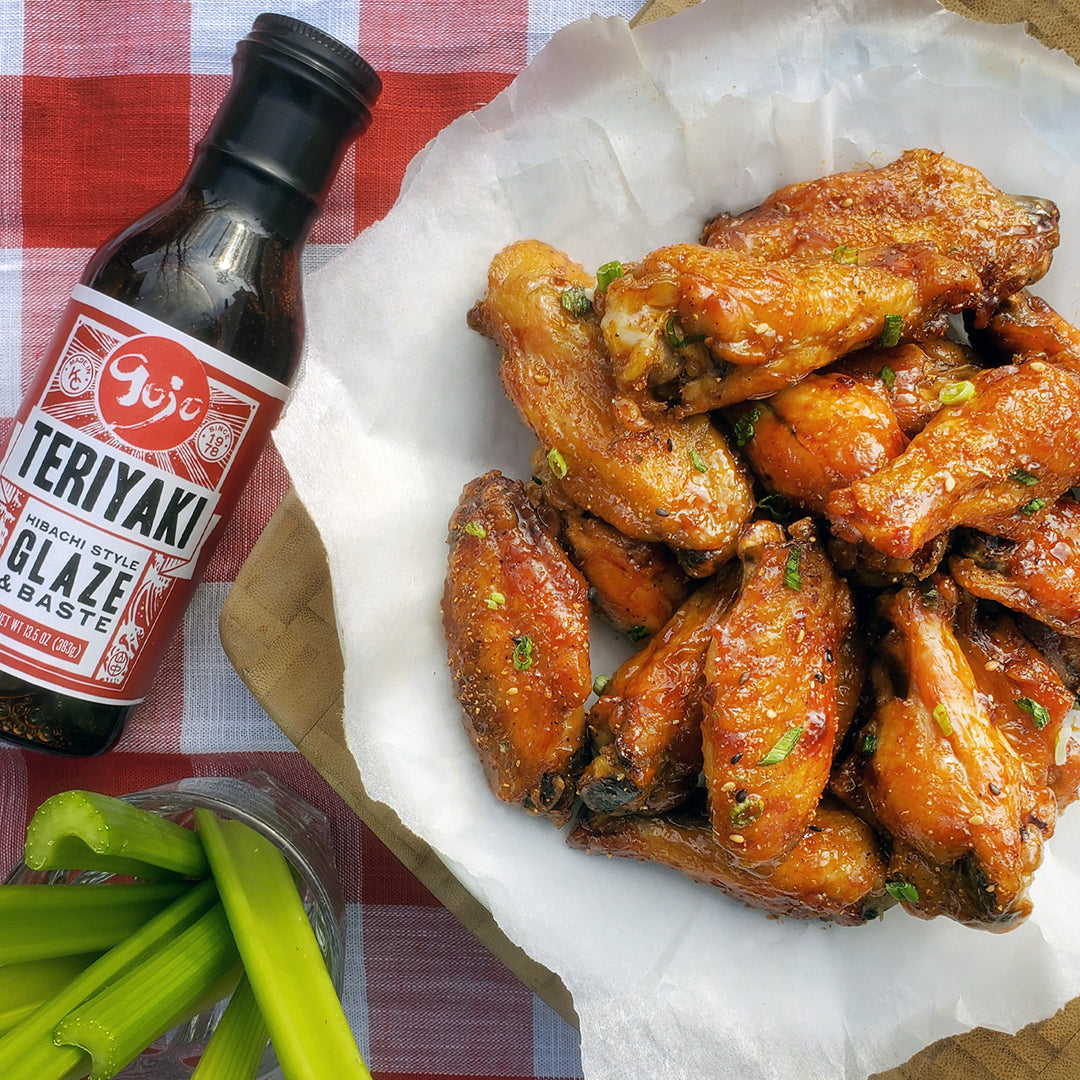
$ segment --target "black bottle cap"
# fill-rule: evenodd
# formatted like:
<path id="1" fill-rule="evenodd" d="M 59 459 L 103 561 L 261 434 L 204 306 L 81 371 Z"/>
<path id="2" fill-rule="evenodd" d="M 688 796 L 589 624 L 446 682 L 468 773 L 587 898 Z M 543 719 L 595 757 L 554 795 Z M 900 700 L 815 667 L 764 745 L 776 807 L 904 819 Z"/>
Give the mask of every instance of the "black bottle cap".
<path id="1" fill-rule="evenodd" d="M 295 18 L 266 12 L 257 17 L 249 34 L 237 44 L 229 92 L 199 148 L 237 159 L 267 177 L 285 184 L 321 206 L 349 144 L 371 124 L 371 110 L 382 88 L 380 77 L 356 52 L 324 32 Z"/>

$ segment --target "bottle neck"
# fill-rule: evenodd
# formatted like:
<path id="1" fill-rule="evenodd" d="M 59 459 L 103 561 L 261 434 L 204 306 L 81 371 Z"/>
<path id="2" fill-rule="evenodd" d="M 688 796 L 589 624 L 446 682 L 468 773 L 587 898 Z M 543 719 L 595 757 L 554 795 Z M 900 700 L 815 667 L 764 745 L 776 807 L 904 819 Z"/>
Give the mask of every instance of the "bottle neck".
<path id="1" fill-rule="evenodd" d="M 265 229 L 290 247 L 300 247 L 305 243 L 321 208 L 311 199 L 241 157 L 215 146 L 201 144 L 195 155 L 184 181 L 184 188 L 198 188 L 206 205 L 220 204 L 240 207 L 259 221 Z"/>

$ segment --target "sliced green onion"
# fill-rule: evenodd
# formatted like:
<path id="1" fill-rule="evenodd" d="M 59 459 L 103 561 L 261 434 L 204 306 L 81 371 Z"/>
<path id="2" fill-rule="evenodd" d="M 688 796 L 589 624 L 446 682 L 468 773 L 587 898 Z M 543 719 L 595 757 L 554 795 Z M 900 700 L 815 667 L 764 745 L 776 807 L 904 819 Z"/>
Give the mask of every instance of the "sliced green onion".
<path id="1" fill-rule="evenodd" d="M 241 979 L 191 1076 L 191 1080 L 255 1080 L 268 1042 L 268 1031 L 246 974 Z"/>
<path id="2" fill-rule="evenodd" d="M 1031 516 L 1046 505 L 1046 500 L 1042 498 L 1035 498 L 1020 508 L 1021 512 L 1026 515 Z"/>
<path id="3" fill-rule="evenodd" d="M 81 1066 L 88 1068 L 85 1052 L 75 1046 L 57 1046 L 53 1040 L 53 1029 L 67 1014 L 130 970 L 148 955 L 174 939 L 217 903 L 217 890 L 213 881 L 207 880 L 193 886 L 179 899 L 71 980 L 65 988 L 0 1038 L 0 1062 L 4 1062 L 4 1080 L 62 1080 Z"/>
<path id="4" fill-rule="evenodd" d="M 1015 704 L 1023 711 L 1031 715 L 1033 724 L 1037 730 L 1041 730 L 1050 722 L 1051 717 L 1047 709 L 1041 704 L 1029 697 L 1022 697 L 1013 700 Z"/>
<path id="5" fill-rule="evenodd" d="M 794 727 L 785 732 L 763 758 L 758 762 L 758 766 L 770 766 L 780 763 L 791 754 L 803 731 L 803 727 Z"/>
<path id="6" fill-rule="evenodd" d="M 964 380 L 943 385 L 938 392 L 938 400 L 942 403 L 948 405 L 959 403 L 969 400 L 975 396 L 976 390 L 975 386 L 971 381 Z"/>
<path id="7" fill-rule="evenodd" d="M 898 314 L 885 314 L 883 322 L 883 328 L 879 340 L 879 344 L 884 347 L 895 347 L 901 339 L 903 328 L 903 317 Z"/>
<path id="8" fill-rule="evenodd" d="M 623 276 L 625 270 L 619 261 L 610 261 L 599 267 L 596 274 L 597 282 L 597 290 L 602 292 L 606 290 L 612 282 Z"/>
<path id="9" fill-rule="evenodd" d="M 762 414 L 760 408 L 754 406 L 747 412 L 741 415 L 734 423 L 733 428 L 737 446 L 740 448 L 746 445 L 754 436 L 756 423 L 760 420 Z"/>
<path id="10" fill-rule="evenodd" d="M 56 1043 L 78 1047 L 91 1056 L 90 1080 L 109 1080 L 136 1058 L 148 1045 L 173 1026 L 231 993 L 241 974 L 239 959 L 223 906 L 217 905 L 102 991 L 72 1010 L 56 1025 L 54 1036 Z"/>
<path id="11" fill-rule="evenodd" d="M 87 791 L 73 790 L 54 795 L 40 805 L 30 822 L 25 848 L 25 863 L 33 870 L 71 869 L 107 871 L 151 880 L 175 876 L 203 878 L 209 870 L 200 842 L 194 832 L 155 813 L 110 796 Z"/>
<path id="12" fill-rule="evenodd" d="M 784 583 L 786 587 L 801 592 L 802 581 L 800 569 L 801 550 L 798 546 L 793 546 L 786 560 L 784 572 Z"/>
<path id="13" fill-rule="evenodd" d="M 765 496 L 757 502 L 758 509 L 764 512 L 773 520 L 780 523 L 787 523 L 795 519 L 795 510 L 785 496 L 778 493 L 774 493 Z"/>
<path id="14" fill-rule="evenodd" d="M 1026 486 L 1032 486 L 1039 483 L 1039 477 L 1021 468 L 1012 469 L 1008 474 L 1008 478 Z"/>
<path id="15" fill-rule="evenodd" d="M 501 606 L 504 606 L 506 602 L 505 595 L 497 591 L 493 591 L 485 602 L 488 608 L 494 610 Z"/>
<path id="16" fill-rule="evenodd" d="M 932 714 L 935 721 L 944 735 L 948 736 L 952 734 L 953 730 L 952 724 L 947 709 L 943 704 L 940 703 L 933 708 Z"/>
<path id="17" fill-rule="evenodd" d="M 649 636 L 649 631 L 644 625 L 636 625 L 631 627 L 627 631 L 627 635 L 631 642 L 637 642 Z"/>
<path id="18" fill-rule="evenodd" d="M 764 799 L 758 794 L 749 794 L 741 802 L 737 801 L 729 810 L 729 819 L 732 826 L 739 828 L 745 827 L 760 819 L 764 810 Z"/>
<path id="19" fill-rule="evenodd" d="M 853 264 L 858 262 L 859 250 L 846 244 L 842 244 L 833 249 L 832 256 L 835 262 L 842 264 Z"/>
<path id="20" fill-rule="evenodd" d="M 272 843 L 239 821 L 220 820 L 202 808 L 195 810 L 196 827 L 202 837 L 245 968 L 284 1075 L 292 1080 L 371 1080 L 348 1025 L 285 857 Z"/>
<path id="21" fill-rule="evenodd" d="M 464 527 L 464 531 L 471 536 L 481 539 L 486 538 L 486 528 L 479 522 L 474 520 L 467 523 Z"/>
<path id="22" fill-rule="evenodd" d="M 513 655 L 513 664 L 516 670 L 523 671 L 528 670 L 534 662 L 533 650 L 535 645 L 529 635 L 523 635 L 513 639 L 515 644 Z"/>
<path id="23" fill-rule="evenodd" d="M 103 951 L 119 943 L 191 888 L 186 882 L 149 885 L 97 884 L 61 886 L 42 884 L 16 884 L 0 887 L 0 965 Z"/>
<path id="24" fill-rule="evenodd" d="M 547 458 L 547 464 L 552 474 L 558 479 L 562 479 L 566 477 L 568 470 L 567 464 L 563 456 L 557 448 L 553 448 L 548 451 Z"/>
<path id="25" fill-rule="evenodd" d="M 61 956 L 40 960 L 9 964 L 0 967 L 0 1034 L 6 1032 L 32 1013 L 50 998 L 61 991 L 76 977 L 98 958 L 98 952 L 73 956 Z"/>
<path id="26" fill-rule="evenodd" d="M 599 675 L 594 679 L 592 687 L 594 693 L 598 697 L 602 696 L 607 687 L 611 683 L 611 678 L 606 675 Z"/>
<path id="27" fill-rule="evenodd" d="M 880 370 L 879 377 L 888 389 L 893 389 L 895 385 L 896 375 L 892 368 L 885 364 Z"/>
<path id="28" fill-rule="evenodd" d="M 906 880 L 901 879 L 886 882 L 885 887 L 890 896 L 899 901 L 906 901 L 910 903 L 917 903 L 919 896 L 916 886 Z"/>
<path id="29" fill-rule="evenodd" d="M 872 733 L 866 733 L 863 738 L 860 747 L 861 754 L 865 756 L 870 756 L 876 751 L 878 744 L 878 739 L 876 734 Z"/>
<path id="30" fill-rule="evenodd" d="M 588 313 L 592 308 L 592 302 L 587 291 L 582 286 L 572 286 L 560 292 L 560 301 L 562 308 L 575 317 L 579 317 Z"/>
<path id="31" fill-rule="evenodd" d="M 672 315 L 667 320 L 665 324 L 665 336 L 668 343 L 672 348 L 680 348 L 686 345 L 686 338 L 676 316 Z"/>
<path id="32" fill-rule="evenodd" d="M 700 473 L 708 473 L 708 465 L 705 463 L 696 449 L 691 448 L 689 452 L 690 460 L 693 468 Z"/>

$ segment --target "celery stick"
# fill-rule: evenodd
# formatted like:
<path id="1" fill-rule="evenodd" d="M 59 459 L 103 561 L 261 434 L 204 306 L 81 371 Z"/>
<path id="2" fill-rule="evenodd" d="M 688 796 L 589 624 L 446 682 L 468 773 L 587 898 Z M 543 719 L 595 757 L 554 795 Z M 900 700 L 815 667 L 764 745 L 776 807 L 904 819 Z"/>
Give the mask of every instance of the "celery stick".
<path id="1" fill-rule="evenodd" d="M 103 951 L 118 943 L 190 889 L 190 883 L 124 885 L 120 884 L 52 885 L 17 884 L 0 887 L 0 964 L 9 964 L 60 956 Z"/>
<path id="2" fill-rule="evenodd" d="M 171 941 L 146 958 L 105 989 L 67 1014 L 56 1026 L 53 1037 L 57 1044 L 77 1046 L 91 1055 L 90 1080 L 108 1080 L 134 1060 L 147 1046 L 177 1023 L 198 1011 L 200 1007 L 229 994 L 241 974 L 239 958 L 224 910 L 219 903 Z M 207 989 L 216 988 L 216 998 Z"/>
<path id="3" fill-rule="evenodd" d="M 110 796 L 75 789 L 54 795 L 41 804 L 30 822 L 25 849 L 25 862 L 33 870 L 63 869 L 100 870 L 152 880 L 177 876 L 203 879 L 209 871 L 199 840 L 193 831 L 151 812 Z"/>
<path id="4" fill-rule="evenodd" d="M 84 1063 L 89 1069 L 89 1059 L 81 1049 L 69 1046 L 59 1047 L 53 1042 L 53 1029 L 64 1016 L 136 965 L 147 955 L 173 939 L 218 902 L 217 889 L 211 879 L 194 886 L 175 902 L 73 979 L 68 986 L 0 1038 L 0 1074 L 6 1080 L 61 1080 Z"/>
<path id="5" fill-rule="evenodd" d="M 205 1050 L 192 1075 L 191 1080 L 254 1080 L 267 1045 L 268 1033 L 249 981 L 245 974 L 241 980 L 211 1037 Z"/>
<path id="6" fill-rule="evenodd" d="M 98 957 L 98 952 L 80 955 L 66 956 L 10 964 L 0 967 L 0 1034 L 8 1030 L 34 1011 L 49 998 L 63 989 Z"/>
<path id="7" fill-rule="evenodd" d="M 238 821 L 217 819 L 211 812 L 200 809 L 195 811 L 196 830 L 201 836 L 239 951 L 286 1080 L 371 1080 L 330 979 L 285 857 L 270 841 Z"/>

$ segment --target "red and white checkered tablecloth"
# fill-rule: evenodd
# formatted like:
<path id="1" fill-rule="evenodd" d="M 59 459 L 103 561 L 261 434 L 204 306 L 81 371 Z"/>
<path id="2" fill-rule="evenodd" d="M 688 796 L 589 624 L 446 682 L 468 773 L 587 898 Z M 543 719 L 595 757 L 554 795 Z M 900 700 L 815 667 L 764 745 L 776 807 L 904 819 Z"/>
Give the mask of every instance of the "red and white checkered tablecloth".
<path id="1" fill-rule="evenodd" d="M 383 75 L 384 89 L 370 130 L 348 157 L 306 254 L 308 269 L 319 265 L 390 208 L 410 158 L 449 121 L 493 98 L 561 26 L 591 13 L 632 17 L 640 0 L 273 0 L 0 0 L 0 434 L 4 437 L 67 296 L 96 245 L 175 189 L 227 86 L 233 47 L 264 9 L 306 19 L 359 50 Z M 273 448 L 264 454 L 152 689 L 115 750 L 97 759 L 59 759 L 0 746 L 0 877 L 16 862 L 29 813 L 50 793 L 77 786 L 118 794 L 186 776 L 239 774 L 257 768 L 276 776 L 330 815 L 349 910 L 345 1008 L 375 1078 L 507 1080 L 581 1077 L 576 1033 L 489 954 L 368 831 L 267 717 L 231 668 L 219 644 L 216 619 L 230 585 L 289 482 Z"/>

